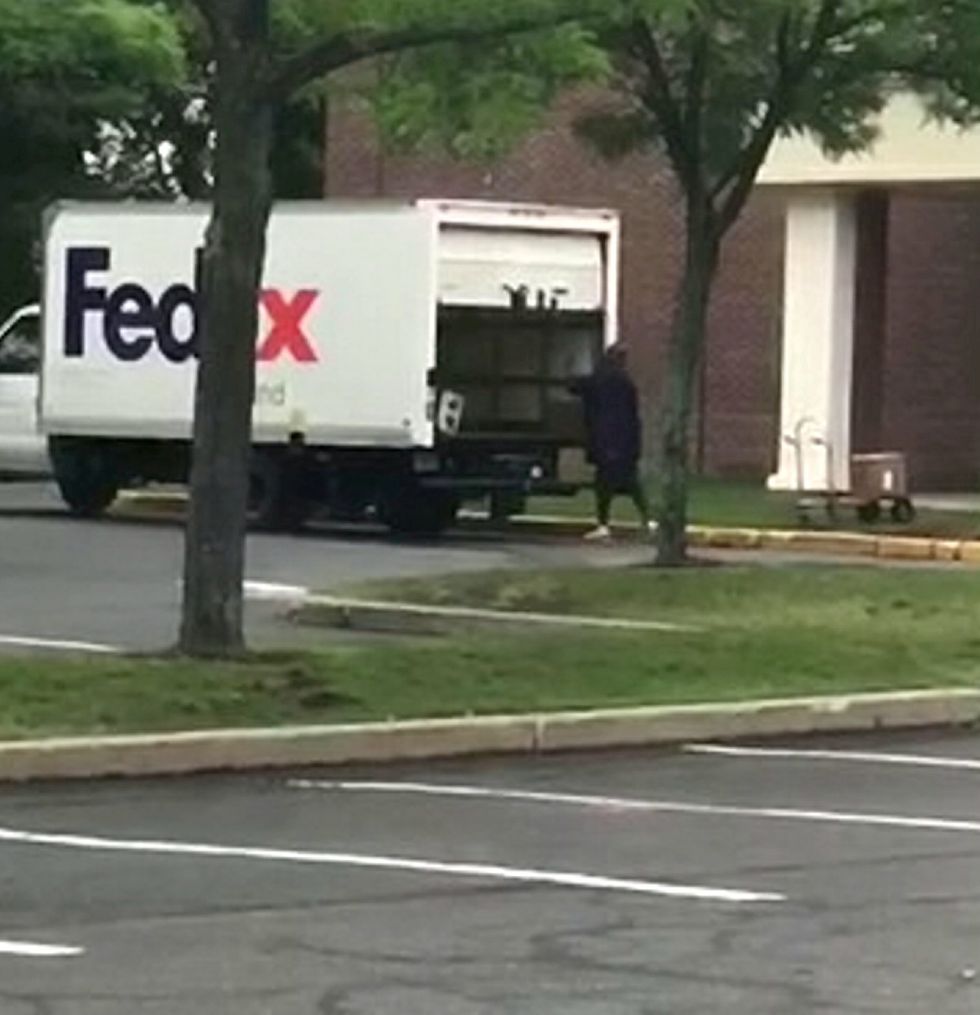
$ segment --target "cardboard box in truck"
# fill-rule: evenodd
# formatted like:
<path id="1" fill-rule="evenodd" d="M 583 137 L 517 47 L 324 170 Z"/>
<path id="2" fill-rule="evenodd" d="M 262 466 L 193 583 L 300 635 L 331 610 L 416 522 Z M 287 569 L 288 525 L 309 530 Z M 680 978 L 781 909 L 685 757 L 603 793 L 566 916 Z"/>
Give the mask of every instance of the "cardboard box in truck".
<path id="1" fill-rule="evenodd" d="M 430 201 L 411 205 L 310 203 L 278 206 L 272 217 L 261 293 L 253 425 L 253 509 L 262 522 L 294 524 L 318 507 L 344 518 L 375 512 L 396 529 L 431 531 L 445 527 L 464 498 L 493 497 L 496 504 L 513 504 L 533 489 L 561 488 L 556 464 L 562 449 L 582 444 L 580 411 L 567 385 L 589 369 L 616 332 L 619 224 L 614 213 L 537 207 Z M 200 255 L 209 212 L 205 206 L 106 204 L 59 205 L 47 226 L 40 411 L 57 479 L 68 504 L 83 515 L 103 510 L 123 484 L 187 479 L 201 307 Z"/>

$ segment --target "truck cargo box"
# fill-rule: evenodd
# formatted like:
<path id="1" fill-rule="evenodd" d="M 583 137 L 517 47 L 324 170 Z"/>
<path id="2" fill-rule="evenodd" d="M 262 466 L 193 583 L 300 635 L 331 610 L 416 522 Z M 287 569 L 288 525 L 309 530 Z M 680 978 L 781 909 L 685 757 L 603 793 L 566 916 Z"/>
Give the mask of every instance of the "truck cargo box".
<path id="1" fill-rule="evenodd" d="M 569 392 L 570 382 L 590 371 L 603 347 L 617 337 L 619 221 L 613 212 L 436 200 L 411 204 L 312 202 L 278 205 L 271 216 L 256 337 L 256 381 L 252 443 L 267 450 L 263 466 L 268 474 L 281 472 L 276 450 L 304 446 L 331 480 L 358 487 L 357 502 L 366 501 L 365 483 L 381 489 L 392 469 L 400 474 L 422 460 L 392 457 L 397 453 L 436 451 L 415 487 L 451 489 L 464 497 L 554 476 L 561 449 L 583 444 L 581 405 Z M 118 203 L 61 204 L 50 211 L 46 228 L 40 422 L 50 439 L 59 483 L 83 491 L 77 502 L 97 506 L 122 482 L 184 479 L 189 455 L 198 349 L 203 249 L 210 211 L 207 206 Z"/>
<path id="2" fill-rule="evenodd" d="M 431 446 L 436 435 L 427 405 L 430 383 L 464 389 L 463 433 L 567 433 L 572 413 L 565 390 L 569 379 L 587 370 L 613 327 L 615 218 L 607 214 L 552 214 L 516 207 L 423 202 L 416 206 L 303 204 L 279 206 L 272 217 L 262 295 L 254 431 L 256 442 L 279 442 L 298 430 L 313 444 Z M 42 422 L 47 433 L 188 438 L 192 419 L 199 280 L 195 269 L 209 215 L 206 207 L 81 203 L 61 207 L 51 217 L 47 237 Z"/>

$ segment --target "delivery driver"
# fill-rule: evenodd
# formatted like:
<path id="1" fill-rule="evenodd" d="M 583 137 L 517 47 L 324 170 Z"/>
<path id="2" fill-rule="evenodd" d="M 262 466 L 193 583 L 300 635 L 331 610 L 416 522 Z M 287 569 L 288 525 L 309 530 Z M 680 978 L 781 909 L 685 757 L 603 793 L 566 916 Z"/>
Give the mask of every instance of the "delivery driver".
<path id="1" fill-rule="evenodd" d="M 591 376 L 575 383 L 571 389 L 583 400 L 588 460 L 595 468 L 595 488 L 597 515 L 597 527 L 585 537 L 593 541 L 611 540 L 610 509 L 616 494 L 627 494 L 633 500 L 645 531 L 651 531 L 653 527 L 648 499 L 639 477 L 639 464 L 641 445 L 641 425 L 636 386 L 627 371 L 626 352 L 622 344 L 608 348 Z"/>

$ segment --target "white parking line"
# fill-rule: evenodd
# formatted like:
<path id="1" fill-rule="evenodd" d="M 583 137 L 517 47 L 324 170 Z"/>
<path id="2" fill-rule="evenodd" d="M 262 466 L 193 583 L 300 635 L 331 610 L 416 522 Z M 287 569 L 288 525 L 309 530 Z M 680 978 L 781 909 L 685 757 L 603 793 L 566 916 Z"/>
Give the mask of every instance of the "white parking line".
<path id="1" fill-rule="evenodd" d="M 972 771 L 980 771 L 980 759 L 872 752 L 746 747 L 705 744 L 691 744 L 684 747 L 686 753 L 740 758 L 769 758 L 774 759 L 832 761 Z"/>
<path id="2" fill-rule="evenodd" d="M 572 888 L 668 897 L 718 903 L 776 903 L 786 901 L 782 894 L 609 877 L 571 872 L 561 872 L 483 864 L 448 862 L 354 854 L 199 844 L 182 842 L 115 839 L 83 835 L 38 833 L 0 827 L 0 842 L 46 846 L 91 851 L 136 853 L 318 865 L 329 865 L 411 872 Z"/>
<path id="3" fill-rule="evenodd" d="M 285 602 L 300 602 L 306 599 L 310 594 L 310 589 L 300 586 L 263 581 L 247 580 L 244 584 L 244 597 L 250 601 Z"/>
<path id="4" fill-rule="evenodd" d="M 561 793 L 554 793 L 481 787 L 417 783 L 379 782 L 334 782 L 303 780 L 292 780 L 287 784 L 296 789 L 353 792 L 429 795 L 433 796 L 514 801 L 550 805 L 640 812 L 745 818 L 752 818 L 965 833 L 980 833 L 980 821 L 927 817 L 875 814 L 784 808 L 765 808 Z"/>
<path id="5" fill-rule="evenodd" d="M 294 604 L 303 602 L 311 596 L 311 588 L 290 584 L 259 580 L 244 580 L 243 585 L 243 595 L 246 601 L 257 602 L 278 602 Z M 183 588 L 183 579 L 177 579 L 176 584 L 179 590 Z"/>
<path id="6" fill-rule="evenodd" d="M 6 645 L 12 647 L 29 648 L 90 654 L 120 654 L 122 650 L 117 647 L 101 644 L 81 641 L 63 640 L 13 635 L 0 635 L 0 645 Z"/>
<path id="7" fill-rule="evenodd" d="M 0 956 L 4 955 L 29 958 L 55 958 L 76 957 L 84 954 L 84 949 L 79 947 L 15 941 L 6 941 L 0 940 Z"/>

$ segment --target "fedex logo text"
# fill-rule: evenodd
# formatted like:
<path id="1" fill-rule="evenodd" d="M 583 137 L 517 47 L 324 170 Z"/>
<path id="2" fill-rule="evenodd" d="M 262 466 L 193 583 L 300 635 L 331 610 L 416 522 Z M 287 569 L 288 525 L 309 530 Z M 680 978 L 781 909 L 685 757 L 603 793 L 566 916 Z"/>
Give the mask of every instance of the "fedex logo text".
<path id="1" fill-rule="evenodd" d="M 143 359 L 155 345 L 167 361 L 180 364 L 198 355 L 199 320 L 202 286 L 202 251 L 196 251 L 193 285 L 178 283 L 170 285 L 155 298 L 145 287 L 134 281 L 121 282 L 112 289 L 92 283 L 91 276 L 110 271 L 112 262 L 111 251 L 108 247 L 71 247 L 66 254 L 66 286 L 64 336 L 64 355 L 69 358 L 82 358 L 85 354 L 87 316 L 96 314 L 101 316 L 101 336 L 108 351 L 121 362 L 137 362 Z M 260 303 L 269 323 L 258 343 L 256 355 L 259 362 L 275 362 L 288 355 L 297 363 L 313 363 L 319 360 L 304 323 L 321 295 L 318 290 L 306 289 L 290 293 L 271 288 L 261 291 Z"/>

